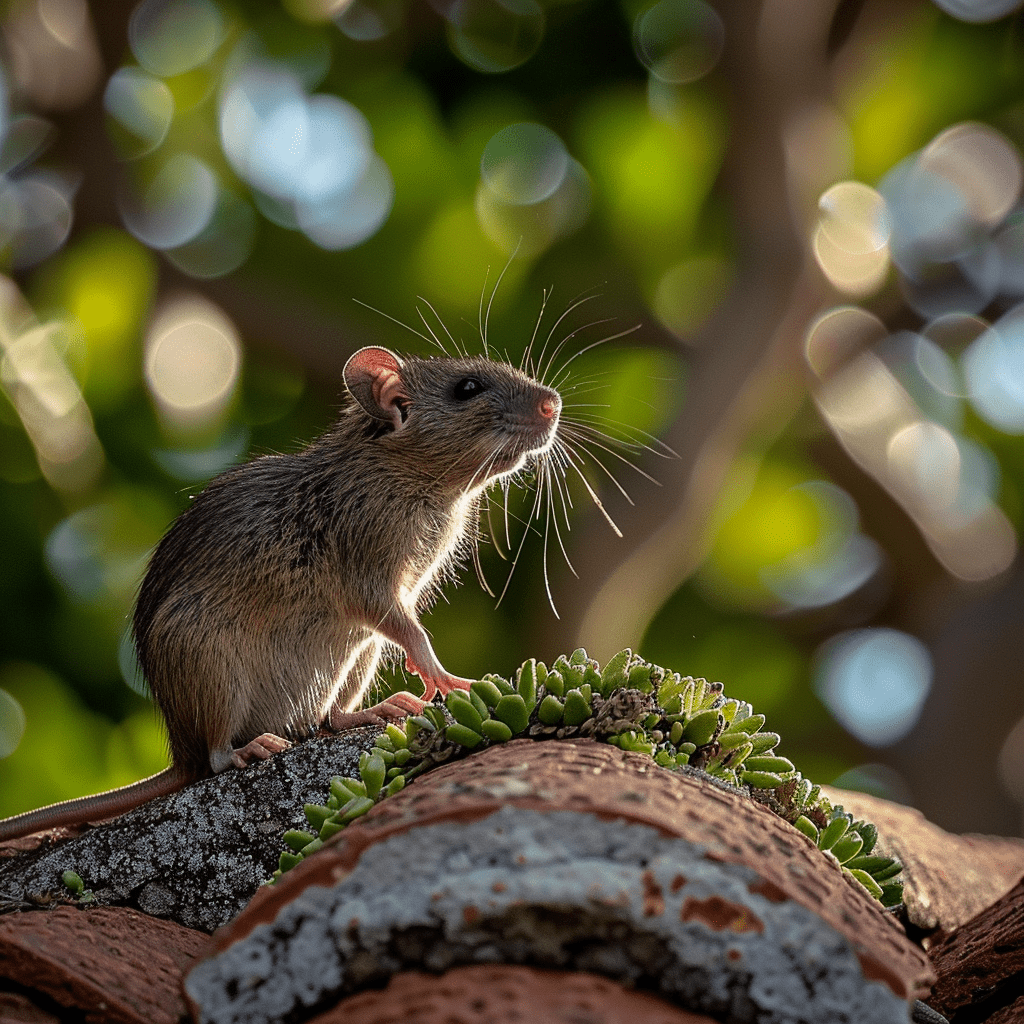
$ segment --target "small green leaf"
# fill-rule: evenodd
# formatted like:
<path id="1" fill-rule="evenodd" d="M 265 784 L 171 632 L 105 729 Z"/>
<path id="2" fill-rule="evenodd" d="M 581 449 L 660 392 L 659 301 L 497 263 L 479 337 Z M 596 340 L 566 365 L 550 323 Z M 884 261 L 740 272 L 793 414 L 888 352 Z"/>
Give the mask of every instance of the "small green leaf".
<path id="1" fill-rule="evenodd" d="M 494 709 L 494 717 L 508 725 L 513 733 L 517 735 L 525 730 L 529 723 L 529 710 L 520 694 L 516 693 L 502 697 Z"/>
<path id="2" fill-rule="evenodd" d="M 720 726 L 720 716 L 716 710 L 708 709 L 697 714 L 684 726 L 684 736 L 687 741 L 692 742 L 698 747 L 706 745 L 714 738 Z"/>
<path id="3" fill-rule="evenodd" d="M 563 713 L 563 721 L 568 726 L 578 726 L 591 717 L 592 713 L 590 704 L 584 697 L 579 689 L 572 689 L 567 692 L 565 700 L 565 709 Z"/>
<path id="4" fill-rule="evenodd" d="M 817 827 L 810 819 L 801 814 L 793 823 L 796 828 L 806 836 L 816 843 L 819 837 L 819 832 Z"/>
<path id="5" fill-rule="evenodd" d="M 818 841 L 819 848 L 823 850 L 830 850 L 846 832 L 850 824 L 848 819 L 843 814 L 837 814 L 822 832 Z"/>
<path id="6" fill-rule="evenodd" d="M 360 767 L 360 773 L 365 789 L 366 796 L 372 800 L 376 799 L 384 783 L 387 770 L 387 766 L 379 753 L 373 752 Z"/>
<path id="7" fill-rule="evenodd" d="M 484 737 L 494 742 L 506 742 L 512 738 L 513 734 L 511 728 L 504 722 L 494 719 L 488 719 L 482 722 L 481 730 Z"/>
<path id="8" fill-rule="evenodd" d="M 782 774 L 795 771 L 795 765 L 785 757 L 766 755 L 752 755 L 746 759 L 745 766 L 751 771 L 764 771 Z"/>
<path id="9" fill-rule="evenodd" d="M 544 685 L 548 693 L 559 698 L 564 697 L 565 687 L 564 680 L 560 672 L 553 668 L 547 675 Z"/>
<path id="10" fill-rule="evenodd" d="M 474 749 L 482 740 L 482 734 L 462 724 L 457 723 L 446 727 L 445 734 L 448 739 L 468 749 Z"/>
<path id="11" fill-rule="evenodd" d="M 745 784 L 758 789 L 774 789 L 783 784 L 785 780 L 780 776 L 773 773 L 762 771 L 740 771 L 739 776 L 740 780 Z"/>
<path id="12" fill-rule="evenodd" d="M 539 721 L 544 725 L 553 726 L 561 722 L 564 706 L 563 702 L 549 692 L 540 703 L 537 712 Z"/>
<path id="13" fill-rule="evenodd" d="M 286 872 L 299 863 L 303 859 L 301 855 L 286 850 L 281 852 L 279 859 L 279 871 Z"/>
<path id="14" fill-rule="evenodd" d="M 470 692 L 477 695 L 485 704 L 488 708 L 493 709 L 501 698 L 503 694 L 494 683 L 487 679 L 472 682 Z"/>
<path id="15" fill-rule="evenodd" d="M 332 816 L 334 812 L 327 806 L 306 803 L 304 806 L 304 812 L 308 822 L 318 834 L 325 821 Z"/>
<path id="16" fill-rule="evenodd" d="M 832 853 L 841 864 L 846 864 L 859 853 L 863 845 L 863 841 L 860 834 L 850 828 L 843 837 L 832 846 Z"/>
<path id="17" fill-rule="evenodd" d="M 872 877 L 864 871 L 857 869 L 844 868 L 844 872 L 853 877 L 875 900 L 881 900 L 883 894 L 882 889 Z"/>
<path id="18" fill-rule="evenodd" d="M 293 851 L 299 852 L 317 837 L 311 833 L 303 830 L 295 829 L 290 829 L 285 832 L 283 836 L 283 840 Z"/>
<path id="19" fill-rule="evenodd" d="M 482 721 L 482 716 L 465 694 L 458 690 L 453 690 L 447 695 L 445 703 L 449 711 L 458 723 L 479 734 Z"/>
<path id="20" fill-rule="evenodd" d="M 532 708 L 536 703 L 537 679 L 535 659 L 530 659 L 520 667 L 517 683 L 517 691 L 524 701 L 528 708 Z"/>

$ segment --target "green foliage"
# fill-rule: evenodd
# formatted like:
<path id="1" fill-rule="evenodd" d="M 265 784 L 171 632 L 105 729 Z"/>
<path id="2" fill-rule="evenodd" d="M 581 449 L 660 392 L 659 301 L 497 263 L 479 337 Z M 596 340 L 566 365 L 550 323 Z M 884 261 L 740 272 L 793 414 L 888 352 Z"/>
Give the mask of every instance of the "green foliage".
<path id="1" fill-rule="evenodd" d="M 894 858 L 872 856 L 878 830 L 835 806 L 776 749 L 780 736 L 763 730 L 767 720 L 748 703 L 725 697 L 721 683 L 681 676 L 644 660 L 626 648 L 610 659 L 603 669 L 580 648 L 568 658 L 560 656 L 550 668 L 532 658 L 520 667 L 513 682 L 492 674 L 472 683 L 469 691 L 453 690 L 441 705 L 432 703 L 400 725 L 389 724 L 372 749 L 360 755 L 359 779 L 332 778 L 326 805 L 305 805 L 306 820 L 317 833 L 289 830 L 275 879 L 322 846 L 323 841 L 423 772 L 471 752 L 518 736 L 542 740 L 585 736 L 652 757 L 661 768 L 697 770 L 726 784 L 739 788 L 792 824 L 842 867 L 845 874 L 888 908 L 902 902 L 901 864 Z"/>

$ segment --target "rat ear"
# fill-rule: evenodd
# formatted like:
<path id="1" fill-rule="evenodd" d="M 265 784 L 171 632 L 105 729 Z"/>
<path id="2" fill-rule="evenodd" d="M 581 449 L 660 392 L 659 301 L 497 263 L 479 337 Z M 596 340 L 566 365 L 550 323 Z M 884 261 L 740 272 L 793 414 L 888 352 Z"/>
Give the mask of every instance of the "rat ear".
<path id="1" fill-rule="evenodd" d="M 357 351 L 348 359 L 343 372 L 344 380 L 349 391 L 363 409 L 375 418 L 391 422 L 397 431 L 404 423 L 404 410 L 410 401 L 401 376 L 402 362 L 400 358 L 385 348 L 370 346 Z"/>

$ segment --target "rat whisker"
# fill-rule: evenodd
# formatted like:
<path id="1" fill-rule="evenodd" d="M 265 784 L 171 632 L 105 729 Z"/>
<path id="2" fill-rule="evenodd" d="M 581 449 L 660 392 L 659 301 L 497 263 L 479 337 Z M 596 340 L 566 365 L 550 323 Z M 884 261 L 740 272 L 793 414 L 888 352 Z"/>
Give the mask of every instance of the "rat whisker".
<path id="1" fill-rule="evenodd" d="M 496 596 L 485 576 L 480 557 L 479 507 L 477 510 L 477 527 L 473 533 L 473 540 L 471 545 L 472 559 L 475 573 L 482 588 L 488 596 L 494 598 Z"/>
<path id="2" fill-rule="evenodd" d="M 548 346 L 561 323 L 573 312 L 585 303 L 597 298 L 598 292 L 589 289 L 590 293 L 584 292 L 568 306 L 564 312 L 557 318 L 550 329 L 535 363 L 538 368 L 544 363 Z M 537 379 L 544 384 L 544 376 L 540 374 Z"/>
<path id="3" fill-rule="evenodd" d="M 562 537 L 558 522 L 557 510 L 553 510 L 553 499 L 551 495 L 552 487 L 549 479 L 548 491 L 549 497 L 549 515 L 553 516 L 556 537 L 566 563 L 573 576 L 578 579 L 579 575 L 575 569 L 570 559 Z M 566 531 L 571 529 L 568 516 L 568 512 L 565 506 L 565 498 L 561 488 L 559 486 L 558 493 L 562 500 L 564 514 L 565 514 Z"/>
<path id="4" fill-rule="evenodd" d="M 633 449 L 645 450 L 660 457 L 668 459 L 679 459 L 678 453 L 662 440 L 646 431 L 615 420 L 609 420 L 605 418 L 589 417 L 583 415 L 566 421 L 569 425 L 603 437 L 610 442 L 620 444 Z M 624 436 L 615 437 L 602 428 L 616 429 Z"/>
<path id="5" fill-rule="evenodd" d="M 658 481 L 631 462 L 614 451 L 591 440 L 585 441 L 577 437 L 571 439 L 563 438 L 564 443 L 581 459 L 588 458 L 598 466 L 612 482 L 616 488 L 631 505 L 636 504 L 615 476 L 592 450 L 587 445 L 595 445 L 629 466 L 642 476 L 659 486 Z"/>
<path id="6" fill-rule="evenodd" d="M 485 495 L 486 501 L 486 509 L 488 528 L 488 537 L 500 558 L 507 561 L 507 556 L 499 543 L 492 519 L 493 503 L 489 490 Z"/>
<path id="7" fill-rule="evenodd" d="M 548 568 L 547 557 L 551 518 L 551 506 L 550 491 L 548 491 L 547 513 L 544 534 L 542 562 L 542 572 L 546 594 L 552 611 L 556 618 L 560 618 L 552 593 Z M 557 518 L 555 524 L 557 534 Z"/>
<path id="8" fill-rule="evenodd" d="M 463 358 L 469 358 L 468 350 L 457 341 L 449 329 L 446 324 L 430 301 L 422 296 L 418 296 L 418 300 L 424 302 L 450 340 L 458 357 Z"/>
<path id="9" fill-rule="evenodd" d="M 538 315 L 531 337 L 520 364 L 520 368 L 525 370 L 532 376 L 536 376 L 536 372 L 532 362 L 532 355 L 533 349 L 543 318 L 549 300 L 553 290 L 551 287 L 542 290 L 542 299 Z"/>
<path id="10" fill-rule="evenodd" d="M 602 338 L 582 348 L 569 357 L 553 377 L 553 380 L 557 379 L 560 375 L 565 374 L 569 366 L 578 358 L 594 348 L 607 343 L 627 336 L 639 330 L 641 325 L 637 324 L 616 334 L 610 335 Z M 608 322 L 608 320 L 598 321 L 599 322 Z M 557 389 L 557 385 L 553 385 Z"/>
<path id="11" fill-rule="evenodd" d="M 486 305 L 486 312 L 484 312 L 484 295 L 486 291 L 487 275 L 489 275 L 489 267 L 487 272 L 481 294 L 478 316 L 478 326 L 485 356 L 489 357 L 488 328 L 492 307 L 498 289 L 504 277 L 518 253 L 521 242 L 519 242 L 506 262 L 496 281 Z"/>
<path id="12" fill-rule="evenodd" d="M 441 351 L 444 356 L 451 358 L 451 356 L 427 321 L 421 309 L 417 307 L 416 311 L 429 334 L 434 345 Z"/>
<path id="13" fill-rule="evenodd" d="M 562 338 L 552 350 L 542 372 L 542 380 L 546 378 L 554 380 L 564 371 L 568 362 L 564 364 L 557 370 L 552 369 L 555 360 L 566 344 L 582 332 L 601 325 L 612 322 L 614 318 L 608 317 L 591 321 L 581 325 L 569 332 L 566 336 Z M 583 351 L 587 350 L 614 338 L 603 338 L 589 346 Z"/>
<path id="14" fill-rule="evenodd" d="M 530 532 L 528 528 L 524 533 L 516 552 L 502 591 L 498 598 L 496 606 L 500 605 L 507 591 L 525 544 L 526 539 Z M 532 508 L 526 523 L 530 523 L 536 518 L 541 499 L 541 492 L 538 488 Z"/>
<path id="15" fill-rule="evenodd" d="M 578 476 L 593 502 L 619 538 L 624 535 L 605 508 L 603 504 L 570 451 L 564 441 L 560 440 L 559 446 L 569 464 Z"/>
<path id="16" fill-rule="evenodd" d="M 429 344 L 431 343 L 431 338 L 423 334 L 404 322 L 357 298 L 352 300 L 360 305 L 392 322 L 408 331 Z"/>

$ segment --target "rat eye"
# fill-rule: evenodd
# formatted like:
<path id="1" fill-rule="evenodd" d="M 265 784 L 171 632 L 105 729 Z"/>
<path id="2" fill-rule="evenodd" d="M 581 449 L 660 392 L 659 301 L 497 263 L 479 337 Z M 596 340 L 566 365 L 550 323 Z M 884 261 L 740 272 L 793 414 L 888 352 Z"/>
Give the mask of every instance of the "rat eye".
<path id="1" fill-rule="evenodd" d="M 460 401 L 464 401 L 472 398 L 484 391 L 485 387 L 484 383 L 477 377 L 470 376 L 461 379 L 456 384 L 454 388 L 454 398 Z"/>

